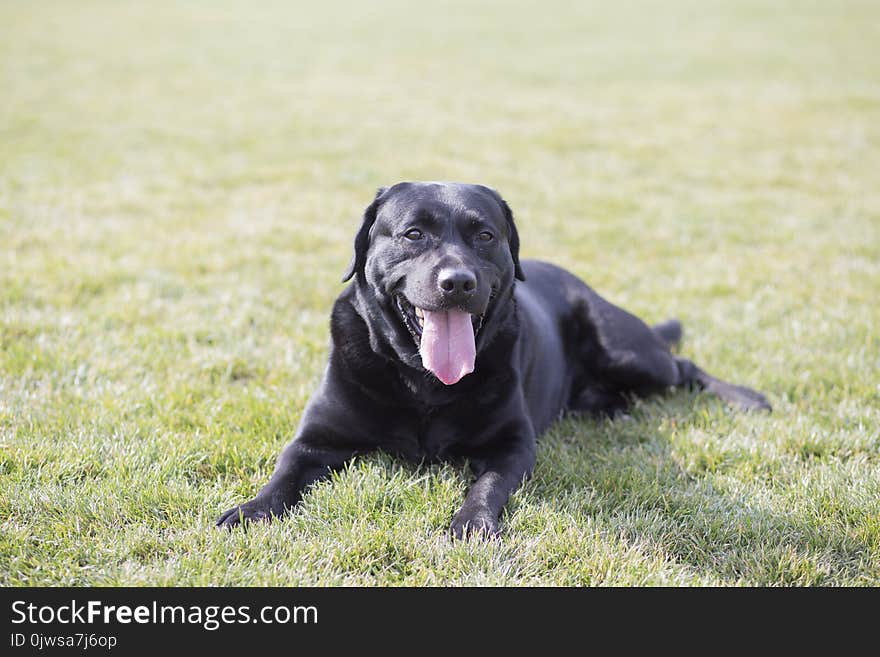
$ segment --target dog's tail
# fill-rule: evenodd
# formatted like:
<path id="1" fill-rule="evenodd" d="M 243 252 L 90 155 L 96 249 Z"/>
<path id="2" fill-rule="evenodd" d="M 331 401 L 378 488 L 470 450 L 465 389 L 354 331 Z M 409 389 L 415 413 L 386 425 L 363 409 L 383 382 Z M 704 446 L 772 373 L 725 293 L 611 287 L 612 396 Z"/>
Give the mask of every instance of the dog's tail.
<path id="1" fill-rule="evenodd" d="M 668 345 L 670 349 L 677 347 L 681 341 L 683 333 L 683 328 L 681 323 L 676 319 L 669 319 L 652 327 L 653 331 Z"/>

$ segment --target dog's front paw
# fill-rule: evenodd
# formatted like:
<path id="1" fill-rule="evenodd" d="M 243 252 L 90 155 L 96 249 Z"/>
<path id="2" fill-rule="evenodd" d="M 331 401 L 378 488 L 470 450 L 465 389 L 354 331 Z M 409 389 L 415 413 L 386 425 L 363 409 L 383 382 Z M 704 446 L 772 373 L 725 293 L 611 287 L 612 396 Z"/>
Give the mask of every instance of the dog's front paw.
<path id="1" fill-rule="evenodd" d="M 472 537 L 495 538 L 500 535 L 499 519 L 486 509 L 472 509 L 462 508 L 453 519 L 450 529 L 453 539 L 463 540 Z"/>
<path id="2" fill-rule="evenodd" d="M 258 497 L 248 502 L 233 508 L 222 514 L 216 522 L 216 526 L 231 529 L 239 525 L 244 525 L 251 522 L 258 522 L 269 521 L 275 517 L 283 514 L 286 509 L 283 505 L 273 504 L 269 499 Z"/>

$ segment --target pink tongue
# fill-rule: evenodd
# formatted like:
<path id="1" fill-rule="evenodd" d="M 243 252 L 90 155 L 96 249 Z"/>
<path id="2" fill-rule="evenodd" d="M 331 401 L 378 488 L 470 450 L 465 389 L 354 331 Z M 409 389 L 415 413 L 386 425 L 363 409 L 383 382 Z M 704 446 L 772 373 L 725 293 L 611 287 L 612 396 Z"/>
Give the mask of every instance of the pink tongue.
<path id="1" fill-rule="evenodd" d="M 452 385 L 474 370 L 475 350 L 474 331 L 469 313 L 457 310 L 438 312 L 423 310 L 423 327 L 420 345 L 420 350 L 423 366 L 431 372 L 446 385 Z"/>

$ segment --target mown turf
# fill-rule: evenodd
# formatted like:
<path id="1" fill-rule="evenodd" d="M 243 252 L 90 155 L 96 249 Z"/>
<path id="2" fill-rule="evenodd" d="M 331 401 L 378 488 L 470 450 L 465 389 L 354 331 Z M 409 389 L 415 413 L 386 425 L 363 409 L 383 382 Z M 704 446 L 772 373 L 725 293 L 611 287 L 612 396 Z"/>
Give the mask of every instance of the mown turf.
<path id="1" fill-rule="evenodd" d="M 664 3 L 440 2 L 413 11 L 411 3 L 3 3 L 0 10 L 0 584 L 730 585 L 880 585 L 880 147 L 880 9 L 875 2 L 693 2 Z M 699 394 L 677 393 L 636 405 L 628 422 L 561 421 L 542 442 L 534 478 L 511 500 L 500 542 L 453 543 L 445 531 L 468 486 L 467 471 L 452 466 L 416 467 L 382 455 L 362 459 L 308 495 L 300 510 L 285 522 L 229 533 L 212 528 L 219 512 L 250 497 L 264 482 L 322 372 L 327 346 L 327 317 L 361 212 L 377 186 L 405 179 L 448 179 L 487 183 L 502 191 L 517 215 L 525 256 L 552 259 L 579 274 L 613 301 L 653 322 L 675 315 L 685 323 L 684 353 L 714 374 L 767 392 L 773 415 L 740 415 Z"/>

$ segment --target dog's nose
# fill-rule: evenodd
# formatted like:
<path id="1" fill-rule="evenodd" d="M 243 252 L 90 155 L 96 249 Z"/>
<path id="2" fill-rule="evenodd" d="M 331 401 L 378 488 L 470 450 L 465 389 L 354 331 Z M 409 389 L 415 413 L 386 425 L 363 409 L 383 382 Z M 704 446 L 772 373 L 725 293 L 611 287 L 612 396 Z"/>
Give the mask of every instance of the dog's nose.
<path id="1" fill-rule="evenodd" d="M 476 278 L 474 274 L 467 269 L 451 268 L 443 268 L 438 275 L 438 284 L 445 298 L 452 300 L 457 300 L 466 298 L 472 295 L 476 288 Z"/>

